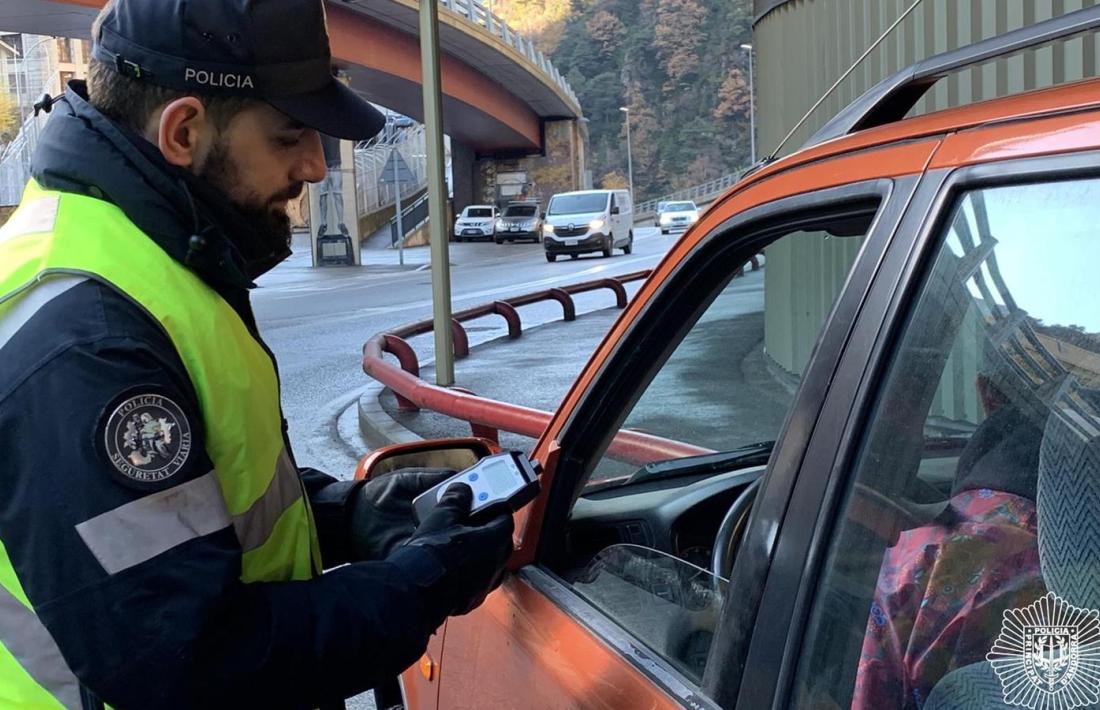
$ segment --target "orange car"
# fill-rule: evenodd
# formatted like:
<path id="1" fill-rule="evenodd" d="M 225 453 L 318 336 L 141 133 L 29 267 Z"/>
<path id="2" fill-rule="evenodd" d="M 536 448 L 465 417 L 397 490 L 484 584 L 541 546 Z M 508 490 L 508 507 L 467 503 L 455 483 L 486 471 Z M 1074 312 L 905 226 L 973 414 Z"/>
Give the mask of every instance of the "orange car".
<path id="1" fill-rule="evenodd" d="M 884 82 L 837 116 L 802 151 L 756 170 L 710 207 L 660 264 L 602 342 L 530 454 L 543 466 L 541 496 L 518 514 L 511 574 L 480 608 L 441 627 L 420 663 L 401 676 L 403 703 L 411 710 L 466 708 L 862 708 L 995 706 L 1098 697 L 1100 576 L 1100 81 L 1093 80 L 900 120 L 937 78 L 972 64 L 1100 26 L 1098 6 L 925 61 Z M 426 452 L 475 458 L 488 450 L 482 441 L 427 442 L 374 453 L 368 465 L 378 470 Z M 749 258 L 763 252 L 762 269 L 742 270 Z"/>

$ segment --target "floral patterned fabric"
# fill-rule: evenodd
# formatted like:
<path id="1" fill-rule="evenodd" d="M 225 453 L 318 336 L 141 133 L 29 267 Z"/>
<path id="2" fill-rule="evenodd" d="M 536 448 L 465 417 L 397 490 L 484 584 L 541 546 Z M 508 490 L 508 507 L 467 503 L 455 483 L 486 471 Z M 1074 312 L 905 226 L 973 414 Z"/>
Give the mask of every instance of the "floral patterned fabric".
<path id="1" fill-rule="evenodd" d="M 1013 494 L 986 488 L 958 492 L 932 524 L 900 533 L 897 543 L 886 550 L 867 624 L 851 708 L 920 708 L 937 682 L 954 669 L 982 661 L 999 634 L 1004 610 L 1029 604 L 1046 592 L 1041 576 L 1036 531 L 1036 509 L 1033 501 Z"/>

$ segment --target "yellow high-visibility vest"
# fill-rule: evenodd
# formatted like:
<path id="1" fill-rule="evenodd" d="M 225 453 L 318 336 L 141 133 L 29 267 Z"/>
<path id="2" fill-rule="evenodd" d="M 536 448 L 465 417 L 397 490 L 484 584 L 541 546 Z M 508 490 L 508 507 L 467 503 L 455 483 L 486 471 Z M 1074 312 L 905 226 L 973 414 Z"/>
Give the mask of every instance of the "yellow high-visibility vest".
<path id="1" fill-rule="evenodd" d="M 217 530 L 231 523 L 243 550 L 241 579 L 246 582 L 304 580 L 319 573 L 321 560 L 315 523 L 301 482 L 283 443 L 277 376 L 271 359 L 230 305 L 188 268 L 174 260 L 140 230 L 113 204 L 86 196 L 45 190 L 32 181 L 26 188 L 21 205 L 0 231 L 0 326 L 26 314 L 35 294 L 62 280 L 82 277 L 101 281 L 142 307 L 163 327 L 186 368 L 201 406 L 204 446 L 214 470 L 181 486 L 191 486 L 190 495 L 217 499 L 200 523 Z M 0 539 L 0 708 L 31 708 L 79 707 L 79 687 L 27 598 Z M 108 553 L 95 555 L 112 574 L 111 549 L 119 547 L 117 539 L 96 541 L 94 535 L 110 536 L 110 514 L 81 533 L 90 546 L 102 542 Z M 165 520 L 165 545 L 172 545 L 180 533 Z M 154 554 L 157 531 L 151 531 Z M 118 555 L 137 554 L 124 549 Z M 129 563 L 121 558 L 118 569 Z"/>

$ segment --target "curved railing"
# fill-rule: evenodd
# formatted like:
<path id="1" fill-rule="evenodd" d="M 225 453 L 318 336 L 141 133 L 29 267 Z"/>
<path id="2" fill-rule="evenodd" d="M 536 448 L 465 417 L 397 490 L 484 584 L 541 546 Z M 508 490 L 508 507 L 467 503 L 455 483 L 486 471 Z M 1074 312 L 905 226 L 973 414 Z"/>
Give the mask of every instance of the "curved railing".
<path id="1" fill-rule="evenodd" d="M 441 6 L 477 25 L 481 26 L 513 48 L 528 59 L 551 78 L 554 82 L 572 101 L 580 114 L 580 105 L 576 94 L 550 60 L 528 39 L 515 32 L 498 16 L 492 13 L 481 0 L 439 0 Z"/>
<path id="2" fill-rule="evenodd" d="M 429 410 L 468 422 L 473 435 L 497 441 L 501 430 L 538 439 L 551 421 L 552 413 L 523 406 L 480 397 L 460 387 L 444 388 L 419 379 L 419 361 L 407 338 L 432 332 L 432 320 L 424 320 L 373 336 L 364 346 L 363 371 L 393 391 L 401 411 Z M 608 288 L 616 295 L 616 307 L 624 309 L 628 301 L 624 283 L 648 278 L 650 271 L 645 270 L 624 275 L 555 288 L 491 303 L 454 313 L 451 323 L 456 360 L 469 356 L 469 345 L 463 322 L 490 315 L 500 315 L 507 321 L 509 338 L 518 338 L 522 333 L 522 324 L 517 307 L 552 299 L 561 303 L 564 321 L 574 320 L 577 316 L 572 294 Z M 625 430 L 618 432 L 607 452 L 618 459 L 638 464 L 659 460 L 712 453 L 711 450 L 635 431 Z M 386 352 L 397 357 L 399 365 L 395 366 L 383 358 Z"/>

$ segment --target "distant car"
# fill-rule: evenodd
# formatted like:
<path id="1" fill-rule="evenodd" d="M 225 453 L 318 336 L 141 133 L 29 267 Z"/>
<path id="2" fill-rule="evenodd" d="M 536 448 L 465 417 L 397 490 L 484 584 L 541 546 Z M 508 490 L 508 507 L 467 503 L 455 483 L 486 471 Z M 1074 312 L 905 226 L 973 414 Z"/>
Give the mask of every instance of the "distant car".
<path id="1" fill-rule="evenodd" d="M 498 245 L 505 241 L 528 240 L 538 243 L 541 239 L 542 227 L 542 221 L 539 210 L 539 203 L 532 201 L 510 202 L 505 206 L 499 218 L 495 221 L 494 240 Z"/>
<path id="2" fill-rule="evenodd" d="M 693 201 L 672 201 L 659 203 L 656 221 L 663 235 L 676 231 L 685 231 L 699 220 L 699 210 Z"/>
<path id="3" fill-rule="evenodd" d="M 584 253 L 601 252 L 604 257 L 610 257 L 614 248 L 621 248 L 625 254 L 631 254 L 633 246 L 633 205 L 630 192 L 626 190 L 591 190 L 556 194 L 552 197 L 549 203 L 543 228 L 543 243 L 547 261 L 554 262 L 559 255 L 568 255 L 573 259 Z"/>
<path id="4" fill-rule="evenodd" d="M 496 217 L 496 207 L 491 205 L 470 205 L 463 209 L 456 221 L 454 227 L 454 241 L 461 241 L 477 239 L 492 239 L 494 232 L 494 224 Z"/>

